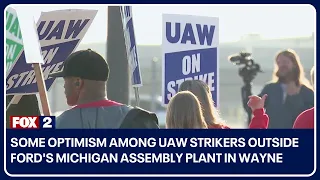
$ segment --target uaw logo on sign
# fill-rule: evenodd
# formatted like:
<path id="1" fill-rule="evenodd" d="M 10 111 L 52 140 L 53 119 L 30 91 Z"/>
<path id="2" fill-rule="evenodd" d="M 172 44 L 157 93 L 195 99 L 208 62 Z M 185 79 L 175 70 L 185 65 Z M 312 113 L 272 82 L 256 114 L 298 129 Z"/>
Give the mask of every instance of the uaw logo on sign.
<path id="1" fill-rule="evenodd" d="M 98 10 L 57 10 L 59 11 L 44 12 L 43 11 L 37 24 L 37 29 L 42 52 L 44 63 L 42 66 L 44 79 L 46 84 L 47 90 L 51 87 L 55 79 L 56 78 L 49 78 L 48 75 L 53 72 L 58 71 L 62 69 L 64 60 L 74 51 L 89 28 Z M 24 51 L 22 52 L 9 71 L 6 81 L 6 95 L 21 94 L 32 94 L 38 92 L 35 75 L 32 65 L 26 63 Z"/>
<path id="2" fill-rule="evenodd" d="M 218 88 L 217 84 L 218 62 L 218 18 L 193 16 L 187 15 L 173 15 L 165 14 L 163 17 L 163 34 L 162 39 L 163 64 L 162 95 L 164 104 L 168 104 L 169 100 L 176 94 L 181 84 L 186 80 L 202 80 L 208 85 L 212 94 L 212 97 L 216 104 L 218 103 Z"/>
<path id="3" fill-rule="evenodd" d="M 124 35 L 126 46 L 127 55 L 129 63 L 129 66 L 131 74 L 132 80 L 131 80 L 133 88 L 134 87 L 140 87 L 142 86 L 142 82 L 140 69 L 137 51 L 137 46 L 135 38 L 135 37 L 132 14 L 132 7 L 130 6 L 124 6 L 120 8 L 121 12 L 122 21 L 124 30 Z"/>
<path id="4" fill-rule="evenodd" d="M 20 54 L 23 48 L 22 39 L 18 18 L 16 13 L 14 9 L 10 7 L 8 7 L 6 11 L 6 69 L 7 73 L 8 71 L 17 59 L 17 58 Z"/>

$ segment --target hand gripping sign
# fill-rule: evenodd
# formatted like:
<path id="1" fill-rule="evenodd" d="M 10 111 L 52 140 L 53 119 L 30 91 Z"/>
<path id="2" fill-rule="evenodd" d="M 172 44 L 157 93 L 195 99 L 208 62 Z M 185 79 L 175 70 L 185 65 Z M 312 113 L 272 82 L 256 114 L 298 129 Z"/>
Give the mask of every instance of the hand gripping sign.
<path id="1" fill-rule="evenodd" d="M 50 89 L 55 79 L 48 77 L 49 73 L 61 70 L 63 66 L 63 61 L 75 50 L 90 26 L 98 10 L 57 10 L 59 11 L 42 12 L 40 17 L 36 26 L 41 47 L 41 52 L 44 63 L 42 66 L 43 72 L 43 77 L 46 86 L 46 90 Z M 26 64 L 26 56 L 23 51 L 17 58 L 17 59 L 7 74 L 6 87 L 6 95 L 14 95 L 33 94 L 38 93 L 37 81 L 35 77 L 35 72 L 32 65 Z"/>
<path id="2" fill-rule="evenodd" d="M 162 44 L 163 66 L 162 91 L 163 103 L 168 104 L 169 100 L 176 94 L 179 88 L 180 84 L 186 80 L 201 80 L 208 84 L 214 101 L 218 104 L 218 57 L 218 34 L 219 36 L 218 27 L 218 18 L 210 17 L 205 17 L 185 15 L 173 15 L 165 14 L 163 17 L 163 31 Z"/>

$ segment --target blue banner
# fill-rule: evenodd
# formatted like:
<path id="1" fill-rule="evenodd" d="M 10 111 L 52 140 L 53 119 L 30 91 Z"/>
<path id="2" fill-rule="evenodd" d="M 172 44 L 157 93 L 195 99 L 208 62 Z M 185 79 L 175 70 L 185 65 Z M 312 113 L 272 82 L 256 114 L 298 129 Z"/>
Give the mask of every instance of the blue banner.
<path id="1" fill-rule="evenodd" d="M 216 105 L 218 104 L 218 28 L 218 18 L 203 17 L 184 15 L 171 15 L 167 14 L 163 16 L 163 39 L 162 43 L 163 57 L 163 80 L 162 89 L 163 103 L 168 104 L 169 100 L 176 94 L 181 84 L 186 80 L 191 80 L 195 79 L 204 81 L 209 87 L 212 94 L 212 97 Z"/>
<path id="2" fill-rule="evenodd" d="M 131 82 L 133 87 L 141 87 L 142 85 L 142 81 L 140 69 L 138 56 L 137 51 L 137 47 L 134 30 L 133 20 L 132 11 L 132 7 L 130 6 L 124 6 L 120 8 L 120 9 L 124 31 L 124 34 L 126 46 L 127 56 L 129 63 L 129 67 L 131 74 Z"/>
<path id="3" fill-rule="evenodd" d="M 59 11 L 45 12 L 42 13 L 37 24 L 37 28 L 39 39 L 41 45 L 42 55 L 44 59 L 44 63 L 42 66 L 43 74 L 47 90 L 49 90 L 55 79 L 47 76 L 51 73 L 62 70 L 64 60 L 75 50 L 91 24 L 97 12 L 96 10 L 57 10 Z M 24 52 L 22 52 L 18 59 L 9 71 L 6 80 L 6 95 L 17 94 L 28 94 L 37 93 L 38 91 L 35 75 L 32 64 L 27 64 L 25 58 Z"/>
<path id="4" fill-rule="evenodd" d="M 309 174 L 314 171 L 314 130 L 244 130 L 237 129 L 229 130 L 169 130 L 165 129 L 155 130 L 123 130 L 119 129 L 115 130 L 110 129 L 106 130 L 55 130 L 51 129 L 29 130 L 23 130 L 7 129 L 5 143 L 6 163 L 5 167 L 10 174 L 234 174 L 297 174 Z"/>

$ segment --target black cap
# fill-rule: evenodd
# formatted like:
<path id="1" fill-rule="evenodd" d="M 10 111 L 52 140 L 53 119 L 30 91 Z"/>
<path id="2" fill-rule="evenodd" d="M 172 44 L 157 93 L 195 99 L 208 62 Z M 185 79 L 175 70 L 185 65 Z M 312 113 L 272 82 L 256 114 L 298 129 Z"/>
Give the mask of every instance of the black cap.
<path id="1" fill-rule="evenodd" d="M 54 72 L 49 75 L 49 76 L 54 77 L 79 77 L 83 79 L 93 80 L 100 81 L 107 81 L 109 74 L 109 67 L 106 61 L 101 55 L 90 49 L 86 50 L 81 50 L 73 53 L 69 55 L 69 57 L 64 61 L 63 70 L 58 72 Z"/>

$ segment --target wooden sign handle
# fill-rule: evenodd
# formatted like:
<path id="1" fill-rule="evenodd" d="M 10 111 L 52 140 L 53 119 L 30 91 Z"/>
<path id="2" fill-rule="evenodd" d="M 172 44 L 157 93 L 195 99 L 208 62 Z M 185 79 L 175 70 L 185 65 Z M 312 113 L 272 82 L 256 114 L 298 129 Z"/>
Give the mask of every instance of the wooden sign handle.
<path id="1" fill-rule="evenodd" d="M 46 116 L 50 116 L 51 114 L 50 108 L 49 106 L 47 94 L 46 87 L 43 77 L 42 69 L 40 64 L 38 63 L 33 63 L 33 66 L 35 73 L 38 89 L 43 113 Z"/>
<path id="2" fill-rule="evenodd" d="M 24 95 L 13 95 L 12 99 L 10 101 L 7 105 L 6 110 L 8 110 L 11 105 L 14 104 L 18 104 L 21 99 L 23 96 Z M 7 96 L 6 98 L 8 98 Z"/>

